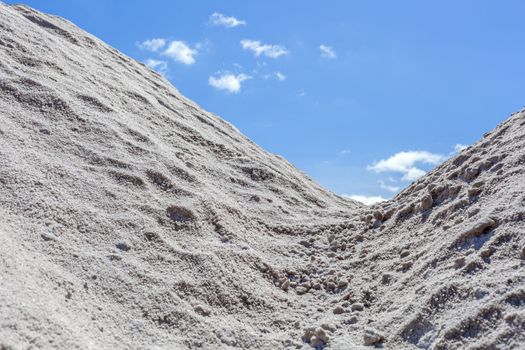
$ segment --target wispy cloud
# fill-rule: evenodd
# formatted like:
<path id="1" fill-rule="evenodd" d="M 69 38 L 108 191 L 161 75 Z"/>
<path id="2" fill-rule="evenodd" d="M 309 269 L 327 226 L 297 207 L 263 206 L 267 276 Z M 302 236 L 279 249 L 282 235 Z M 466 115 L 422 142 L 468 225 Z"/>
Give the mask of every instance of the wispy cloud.
<path id="1" fill-rule="evenodd" d="M 164 76 L 166 76 L 168 69 L 168 62 L 159 60 L 151 59 L 152 58 L 148 59 L 144 62 L 147 67 L 158 72 L 160 74 Z"/>
<path id="2" fill-rule="evenodd" d="M 270 58 L 277 58 L 290 52 L 283 46 L 267 44 L 263 44 L 259 41 L 254 40 L 242 39 L 240 43 L 243 49 L 252 51 L 256 57 L 263 55 Z"/>
<path id="3" fill-rule="evenodd" d="M 232 16 L 225 16 L 225 15 L 221 13 L 215 12 L 210 17 L 210 23 L 217 26 L 223 26 L 229 28 L 238 27 L 236 26 L 246 25 L 246 21 L 242 20 L 238 20 L 238 19 Z"/>
<path id="4" fill-rule="evenodd" d="M 287 78 L 287 76 L 280 72 L 275 72 L 275 76 L 277 80 L 282 81 L 286 80 Z"/>
<path id="5" fill-rule="evenodd" d="M 337 55 L 333 48 L 329 46 L 322 44 L 319 47 L 320 52 L 321 50 L 321 56 L 325 58 L 332 59 L 338 58 L 337 57 Z"/>
<path id="6" fill-rule="evenodd" d="M 352 199 L 360 202 L 366 205 L 369 205 L 374 204 L 380 202 L 386 201 L 388 200 L 380 196 L 376 196 L 358 195 L 341 195 L 344 197 Z"/>
<path id="7" fill-rule="evenodd" d="M 279 81 L 285 81 L 287 78 L 288 77 L 284 74 L 280 72 L 273 72 L 275 73 L 267 74 L 266 74 L 261 77 L 266 80 L 274 78 L 275 79 Z"/>
<path id="8" fill-rule="evenodd" d="M 367 169 L 377 173 L 388 172 L 397 172 L 403 174 L 402 180 L 407 181 L 413 181 L 419 178 L 425 174 L 425 171 L 415 166 L 419 163 L 437 165 L 446 159 L 443 155 L 435 154 L 425 151 L 409 151 L 407 152 L 400 152 L 395 154 L 387 159 L 379 161 L 367 167 Z"/>
<path id="9" fill-rule="evenodd" d="M 168 46 L 162 53 L 165 56 L 169 57 L 175 61 L 183 64 L 190 65 L 195 63 L 195 57 L 198 53 L 198 49 L 194 49 L 187 45 L 184 41 L 179 41 L 175 40 L 170 42 Z"/>
<path id="10" fill-rule="evenodd" d="M 470 146 L 462 144 L 456 144 L 454 147 L 454 149 L 455 153 L 459 153 Z"/>
<path id="11" fill-rule="evenodd" d="M 341 150 L 340 152 L 337 153 L 341 156 L 345 156 L 348 155 L 352 153 L 351 150 L 347 149 L 343 149 L 345 150 Z"/>
<path id="12" fill-rule="evenodd" d="M 228 72 L 219 72 L 217 76 L 210 76 L 208 80 L 209 85 L 215 88 L 220 90 L 224 90 L 230 93 L 236 93 L 240 92 L 242 82 L 252 78 L 250 76 L 243 74 L 238 74 L 236 75 L 232 73 Z"/>
<path id="13" fill-rule="evenodd" d="M 156 52 L 162 48 L 166 45 L 166 40 L 162 38 L 153 38 L 155 39 L 151 39 L 143 41 L 144 42 L 137 43 L 137 45 L 141 50 L 145 50 L 153 52 Z"/>
<path id="14" fill-rule="evenodd" d="M 399 191 L 400 189 L 400 187 L 398 186 L 389 185 L 384 182 L 385 181 L 379 180 L 380 188 L 394 193 Z"/>

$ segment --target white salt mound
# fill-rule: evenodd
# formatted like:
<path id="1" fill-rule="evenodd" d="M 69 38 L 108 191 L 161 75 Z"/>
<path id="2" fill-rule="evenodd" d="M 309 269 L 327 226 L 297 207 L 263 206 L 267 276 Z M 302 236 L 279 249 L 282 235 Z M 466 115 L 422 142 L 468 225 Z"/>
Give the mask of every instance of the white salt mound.
<path id="1" fill-rule="evenodd" d="M 390 349 L 525 349 L 525 112 L 516 113 L 474 145 L 408 187 L 393 200 L 368 207 L 326 191 L 277 155 L 269 154 L 239 133 L 233 126 L 186 99 L 161 76 L 64 20 L 24 6 L 0 6 L 0 349 L 313 349 L 352 349 L 380 347 Z"/>

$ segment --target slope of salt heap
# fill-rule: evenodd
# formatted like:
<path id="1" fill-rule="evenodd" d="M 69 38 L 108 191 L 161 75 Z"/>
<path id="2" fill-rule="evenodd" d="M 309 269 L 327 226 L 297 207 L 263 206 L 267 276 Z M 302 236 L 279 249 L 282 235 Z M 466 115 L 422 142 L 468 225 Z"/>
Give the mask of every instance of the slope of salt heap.
<path id="1" fill-rule="evenodd" d="M 525 112 L 516 113 L 477 143 L 410 186 L 391 201 L 367 207 L 324 190 L 282 158 L 264 151 L 226 122 L 189 101 L 160 76 L 63 19 L 41 13 L 25 6 L 0 5 L 0 327 L 0 349 L 50 348 L 57 349 L 180 349 L 184 348 L 231 349 L 356 349 L 376 346 L 393 349 L 518 349 L 525 344 L 525 175 Z"/>

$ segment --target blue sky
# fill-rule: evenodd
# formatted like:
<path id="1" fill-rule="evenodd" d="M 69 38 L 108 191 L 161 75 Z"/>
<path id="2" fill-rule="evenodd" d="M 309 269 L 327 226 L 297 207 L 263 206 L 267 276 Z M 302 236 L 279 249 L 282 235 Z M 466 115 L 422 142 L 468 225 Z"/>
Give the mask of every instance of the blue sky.
<path id="1" fill-rule="evenodd" d="M 49 1 L 25 1 L 34 8 L 66 18 L 137 60 L 154 65 L 184 94 L 206 109 L 223 117 L 268 151 L 280 154 L 327 188 L 339 194 L 371 196 L 389 198 L 416 178 L 453 153 L 456 145 L 470 145 L 525 104 L 525 54 L 523 16 L 525 5 L 524 1 L 443 0 L 415 1 L 307 1 L 216 1 L 61 0 Z"/>

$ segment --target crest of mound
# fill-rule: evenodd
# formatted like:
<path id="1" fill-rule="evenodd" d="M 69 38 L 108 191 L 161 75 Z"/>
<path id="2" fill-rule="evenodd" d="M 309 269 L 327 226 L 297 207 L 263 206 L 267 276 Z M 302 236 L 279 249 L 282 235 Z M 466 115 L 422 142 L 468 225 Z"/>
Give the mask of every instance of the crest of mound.
<path id="1" fill-rule="evenodd" d="M 518 348 L 525 340 L 524 229 L 523 225 L 525 114 L 519 111 L 477 143 L 410 186 L 391 201 L 367 207 L 324 190 L 281 157 L 265 152 L 225 121 L 185 98 L 166 79 L 63 19 L 22 6 L 0 5 L 0 315 L 0 348 L 150 348 L 337 349 L 376 347 L 401 349 Z"/>

